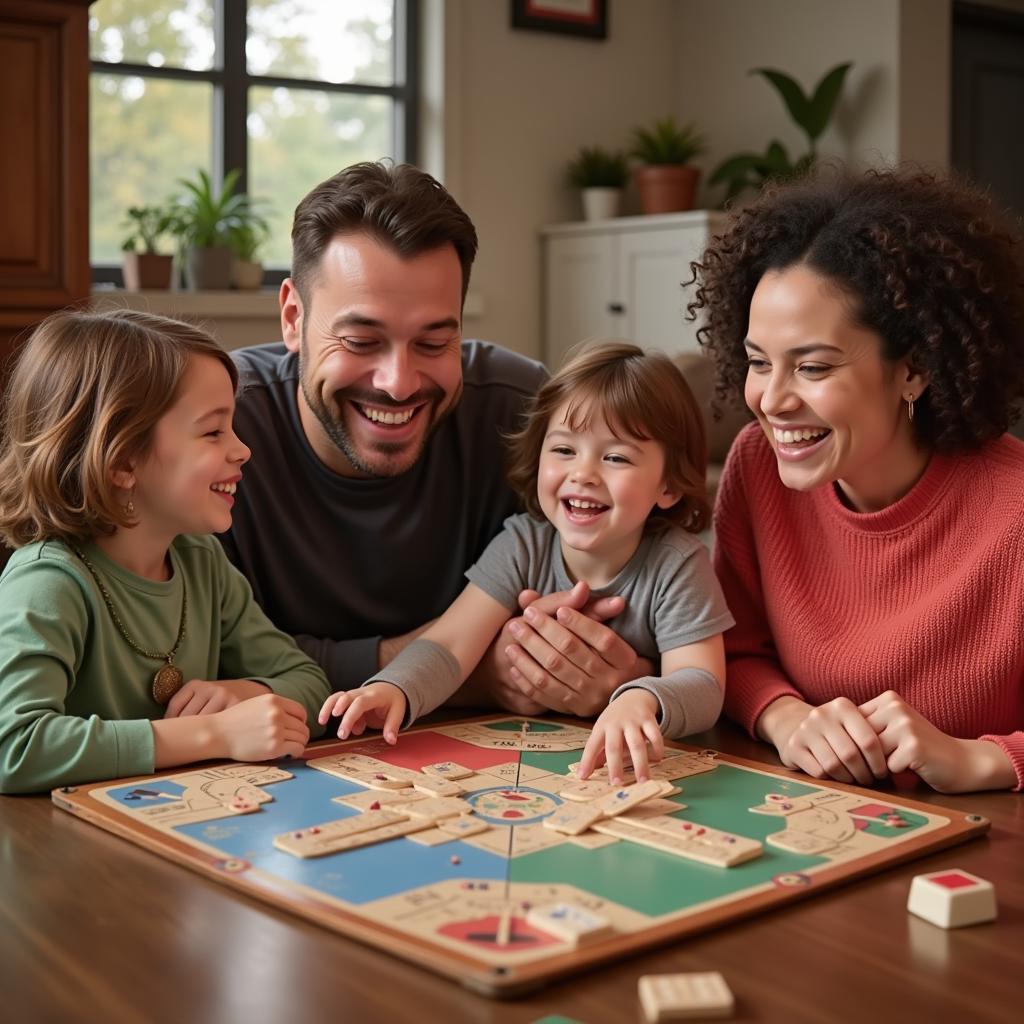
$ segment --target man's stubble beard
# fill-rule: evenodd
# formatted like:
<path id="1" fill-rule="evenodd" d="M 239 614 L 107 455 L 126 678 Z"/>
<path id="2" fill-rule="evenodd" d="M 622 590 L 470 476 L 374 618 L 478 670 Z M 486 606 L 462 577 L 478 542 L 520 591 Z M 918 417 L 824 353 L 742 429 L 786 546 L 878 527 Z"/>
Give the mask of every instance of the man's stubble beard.
<path id="1" fill-rule="evenodd" d="M 380 466 L 368 462 L 355 445 L 345 423 L 344 410 L 347 403 L 353 401 L 385 407 L 400 407 L 410 402 L 397 403 L 386 394 L 346 388 L 333 393 L 338 415 L 332 415 L 331 411 L 307 378 L 306 368 L 308 364 L 305 325 L 303 325 L 299 355 L 300 388 L 307 405 L 326 435 L 357 473 L 373 478 L 386 478 L 400 475 L 410 469 L 421 457 L 429 441 L 458 404 L 462 391 L 462 381 L 444 412 L 438 414 L 438 406 L 444 399 L 444 393 L 439 387 L 416 392 L 413 401 L 428 400 L 428 405 L 417 416 L 429 415 L 430 421 L 414 453 L 400 464 Z M 389 460 L 408 450 L 406 444 L 381 442 L 374 446 L 374 450 Z"/>

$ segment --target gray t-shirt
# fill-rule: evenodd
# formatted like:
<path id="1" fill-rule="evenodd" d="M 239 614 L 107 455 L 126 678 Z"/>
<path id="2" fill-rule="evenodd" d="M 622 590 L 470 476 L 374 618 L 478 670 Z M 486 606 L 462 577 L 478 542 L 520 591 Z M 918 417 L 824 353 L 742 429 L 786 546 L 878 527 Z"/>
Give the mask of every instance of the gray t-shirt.
<path id="1" fill-rule="evenodd" d="M 719 634 L 734 624 L 704 545 L 699 538 L 676 527 L 647 531 L 633 556 L 613 581 L 591 593 L 596 597 L 619 595 L 626 603 L 626 608 L 607 624 L 641 656 L 656 661 L 663 652 Z M 533 589 L 542 594 L 571 589 L 573 582 L 565 567 L 558 535 L 550 522 L 537 520 L 526 513 L 507 518 L 504 528 L 465 575 L 474 584 L 512 611 L 518 608 L 517 598 L 522 589 Z"/>
<path id="2" fill-rule="evenodd" d="M 520 504 L 504 476 L 505 448 L 502 435 L 520 427 L 525 408 L 547 375 L 541 364 L 494 345 L 471 340 L 463 343 L 463 393 L 457 405 L 431 438 L 419 460 L 406 473 L 390 478 L 356 479 L 335 474 L 316 458 L 302 427 L 297 404 L 298 359 L 280 343 L 232 352 L 241 376 L 234 429 L 253 452 L 237 491 L 231 531 L 219 537 L 231 561 L 250 580 L 256 600 L 276 626 L 294 636 L 302 649 L 323 667 L 334 690 L 355 688 L 376 670 L 379 638 L 401 635 L 440 615 L 464 588 L 463 574 Z"/>

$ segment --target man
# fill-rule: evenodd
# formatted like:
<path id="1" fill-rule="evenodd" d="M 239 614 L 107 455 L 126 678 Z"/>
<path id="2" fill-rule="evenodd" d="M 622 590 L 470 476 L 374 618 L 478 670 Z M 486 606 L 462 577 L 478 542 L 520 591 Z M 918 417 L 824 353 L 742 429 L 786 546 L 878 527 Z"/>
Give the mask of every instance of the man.
<path id="1" fill-rule="evenodd" d="M 251 582 L 257 602 L 323 667 L 335 690 L 355 688 L 390 660 L 450 604 L 466 584 L 463 575 L 518 505 L 505 481 L 503 435 L 514 429 L 546 373 L 540 364 L 498 347 L 461 338 L 462 310 L 478 242 L 471 220 L 433 178 L 411 166 L 363 162 L 318 185 L 298 206 L 293 226 L 293 267 L 279 294 L 284 343 L 234 352 L 242 377 L 234 428 L 254 453 L 236 492 L 232 531 L 221 537 L 229 557 Z M 597 621 L 622 609 L 617 598 L 581 614 L 587 596 L 584 587 L 534 603 L 532 624 L 517 618 L 507 626 L 463 695 L 463 703 L 496 702 L 524 714 L 547 706 L 594 714 L 637 662 L 631 649 Z"/>

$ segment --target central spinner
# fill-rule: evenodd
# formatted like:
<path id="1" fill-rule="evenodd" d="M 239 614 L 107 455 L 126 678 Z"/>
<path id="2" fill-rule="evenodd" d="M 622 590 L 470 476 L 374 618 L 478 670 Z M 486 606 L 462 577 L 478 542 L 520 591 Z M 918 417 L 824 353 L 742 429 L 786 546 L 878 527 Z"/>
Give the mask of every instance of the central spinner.
<path id="1" fill-rule="evenodd" d="M 517 788 L 499 787 L 476 792 L 464 798 L 471 804 L 476 815 L 493 825 L 520 825 L 540 822 L 554 811 L 562 802 L 550 793 L 523 787 Z"/>

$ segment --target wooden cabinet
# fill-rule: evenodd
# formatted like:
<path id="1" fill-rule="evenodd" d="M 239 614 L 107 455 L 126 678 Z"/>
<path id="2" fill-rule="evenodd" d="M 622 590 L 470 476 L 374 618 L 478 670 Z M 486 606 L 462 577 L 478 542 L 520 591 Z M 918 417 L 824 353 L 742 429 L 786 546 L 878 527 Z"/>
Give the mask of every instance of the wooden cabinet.
<path id="1" fill-rule="evenodd" d="M 556 225 L 542 229 L 543 262 L 544 360 L 554 370 L 571 347 L 587 337 L 621 337 L 671 353 L 697 350 L 696 325 L 685 320 L 685 308 L 693 292 L 681 284 L 690 278 L 689 262 L 701 256 L 711 236 L 722 230 L 728 218 L 722 213 L 696 210 L 688 213 L 622 218 L 600 222 Z"/>
<path id="2" fill-rule="evenodd" d="M 9 359 L 19 338 L 48 313 L 86 299 L 89 291 L 88 211 L 88 99 L 89 89 L 88 10 L 90 0 L 0 0 L 0 96 L 4 96 L 0 127 L 0 389 L 5 378 Z"/>

